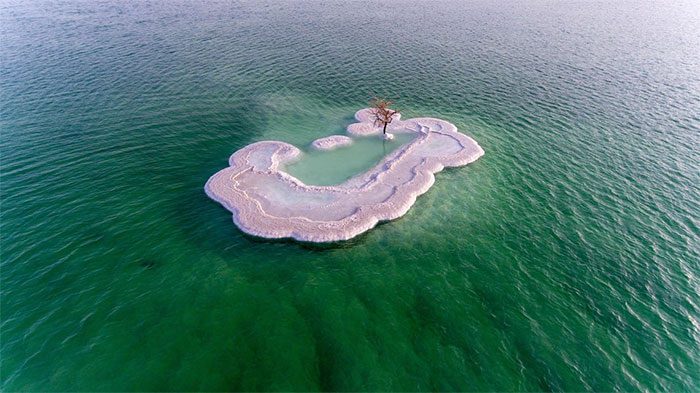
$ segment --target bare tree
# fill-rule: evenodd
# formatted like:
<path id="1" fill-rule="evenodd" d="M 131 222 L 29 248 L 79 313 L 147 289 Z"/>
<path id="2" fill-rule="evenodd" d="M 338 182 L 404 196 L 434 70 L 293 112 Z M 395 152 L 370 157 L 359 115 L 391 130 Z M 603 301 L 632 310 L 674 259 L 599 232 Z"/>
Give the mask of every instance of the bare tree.
<path id="1" fill-rule="evenodd" d="M 379 126 L 383 126 L 383 134 L 386 134 L 386 129 L 388 124 L 391 123 L 395 115 L 400 112 L 397 110 L 393 110 L 389 108 L 393 103 L 393 102 L 386 99 L 374 97 L 370 101 L 371 111 L 374 117 L 374 123 Z"/>

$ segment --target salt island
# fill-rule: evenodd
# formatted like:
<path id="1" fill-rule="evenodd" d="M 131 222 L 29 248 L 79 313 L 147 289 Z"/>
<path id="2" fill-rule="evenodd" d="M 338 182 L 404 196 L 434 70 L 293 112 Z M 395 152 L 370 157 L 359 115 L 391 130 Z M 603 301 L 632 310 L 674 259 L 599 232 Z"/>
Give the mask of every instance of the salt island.
<path id="1" fill-rule="evenodd" d="M 368 171 L 356 175 L 338 185 L 324 186 L 306 184 L 284 170 L 285 166 L 301 158 L 303 152 L 292 144 L 276 141 L 262 141 L 251 144 L 235 152 L 229 159 L 229 166 L 213 175 L 205 185 L 206 194 L 233 213 L 233 221 L 243 231 L 252 235 L 268 238 L 292 238 L 299 241 L 324 242 L 348 240 L 374 227 L 378 222 L 396 219 L 408 211 L 418 196 L 426 192 L 434 183 L 434 174 L 446 167 L 463 166 L 475 161 L 484 154 L 483 149 L 471 138 L 459 132 L 454 125 L 444 120 L 433 118 L 416 118 L 401 120 L 398 113 L 387 129 L 390 134 L 412 133 L 416 137 L 390 153 Z M 311 142 L 314 148 L 324 150 L 339 149 L 352 143 L 354 138 L 382 137 L 382 128 L 376 125 L 372 109 L 366 107 L 355 114 L 356 122 L 347 127 L 347 135 L 334 135 Z"/>

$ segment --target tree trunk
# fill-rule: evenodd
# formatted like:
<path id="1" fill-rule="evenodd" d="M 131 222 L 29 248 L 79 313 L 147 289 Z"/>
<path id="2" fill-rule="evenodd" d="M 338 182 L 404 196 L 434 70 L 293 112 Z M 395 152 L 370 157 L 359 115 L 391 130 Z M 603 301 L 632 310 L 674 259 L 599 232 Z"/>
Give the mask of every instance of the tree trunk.
<path id="1" fill-rule="evenodd" d="M 386 134 L 386 128 L 388 123 L 384 123 L 383 130 L 383 134 Z"/>

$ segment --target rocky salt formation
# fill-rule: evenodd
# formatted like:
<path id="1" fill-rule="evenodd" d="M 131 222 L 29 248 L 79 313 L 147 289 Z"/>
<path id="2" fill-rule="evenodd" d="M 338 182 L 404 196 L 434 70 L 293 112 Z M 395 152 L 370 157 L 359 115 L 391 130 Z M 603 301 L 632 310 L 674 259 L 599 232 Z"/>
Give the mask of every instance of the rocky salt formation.
<path id="1" fill-rule="evenodd" d="M 293 238 L 300 241 L 323 242 L 347 240 L 372 228 L 380 221 L 393 220 L 405 214 L 414 203 L 417 197 L 427 191 L 435 181 L 434 174 L 446 167 L 463 166 L 476 160 L 484 154 L 482 148 L 471 138 L 459 132 L 453 124 L 443 120 L 432 118 L 416 118 L 403 121 L 396 117 L 387 130 L 393 133 L 417 133 L 417 137 L 388 155 L 379 163 L 369 170 L 335 186 L 317 186 L 305 184 L 282 170 L 284 164 L 296 159 L 302 153 L 299 149 L 285 142 L 267 141 L 253 143 L 235 152 L 229 159 L 229 166 L 213 175 L 205 185 L 206 193 L 233 213 L 233 221 L 245 233 L 268 238 Z M 379 136 L 382 132 L 381 128 L 374 126 L 370 109 L 362 109 L 355 114 L 357 122 L 348 126 L 347 131 L 350 136 Z"/>

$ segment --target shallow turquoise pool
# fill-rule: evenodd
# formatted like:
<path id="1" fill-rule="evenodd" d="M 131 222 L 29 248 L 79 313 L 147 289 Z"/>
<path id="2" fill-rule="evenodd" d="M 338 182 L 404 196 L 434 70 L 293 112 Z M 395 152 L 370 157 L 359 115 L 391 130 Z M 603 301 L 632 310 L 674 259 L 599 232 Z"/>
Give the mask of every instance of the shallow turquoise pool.
<path id="1" fill-rule="evenodd" d="M 363 173 L 375 166 L 385 157 L 399 147 L 412 141 L 418 134 L 397 133 L 392 141 L 385 141 L 379 136 L 354 137 L 351 145 L 328 151 L 317 150 L 307 146 L 298 160 L 282 168 L 308 185 L 336 185 L 356 175 Z"/>

